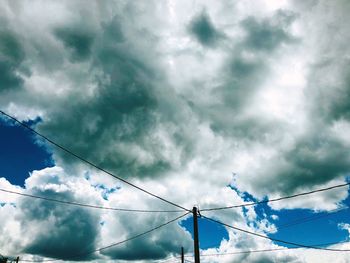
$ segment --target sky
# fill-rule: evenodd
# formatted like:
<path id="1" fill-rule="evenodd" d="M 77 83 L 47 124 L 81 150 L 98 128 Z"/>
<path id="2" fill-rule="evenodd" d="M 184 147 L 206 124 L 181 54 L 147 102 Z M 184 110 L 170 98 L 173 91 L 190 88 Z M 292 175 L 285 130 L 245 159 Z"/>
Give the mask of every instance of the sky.
<path id="1" fill-rule="evenodd" d="M 349 182 L 350 152 L 350 37 L 349 22 L 350 2 L 346 0 L 226 0 L 220 1 L 198 0 L 130 1 L 36 0 L 32 1 L 0 0 L 0 109 L 81 157 L 125 180 L 188 209 L 197 206 L 198 210 L 272 199 Z M 165 211 L 178 209 L 122 182 L 68 154 L 0 113 L 0 255 L 34 261 L 55 260 L 63 262 L 160 262 L 167 260 L 176 262 L 183 246 L 190 261 L 193 250 L 193 220 L 190 214 L 151 233 L 103 250 L 97 250 L 152 229 L 182 215 L 176 212 L 141 213 L 95 209 L 64 204 L 12 194 L 1 190 L 84 204 L 118 208 Z M 349 212 L 350 200 L 348 186 L 291 199 L 241 208 L 200 212 L 203 216 L 268 237 L 308 245 L 326 244 L 328 248 L 349 249 L 350 221 Z M 250 235 L 199 217 L 199 233 L 202 262 L 349 262 L 349 252 L 336 252 L 308 249 L 285 249 L 293 246 Z M 281 249 L 269 252 L 236 254 L 242 250 Z"/>

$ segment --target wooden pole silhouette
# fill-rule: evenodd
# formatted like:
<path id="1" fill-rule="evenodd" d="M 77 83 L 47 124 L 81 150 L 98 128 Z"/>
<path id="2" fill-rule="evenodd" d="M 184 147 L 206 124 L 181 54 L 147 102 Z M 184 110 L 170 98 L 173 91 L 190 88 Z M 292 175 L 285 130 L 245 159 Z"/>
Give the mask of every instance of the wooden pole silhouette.
<path id="1" fill-rule="evenodd" d="M 200 263 L 199 246 L 198 228 L 198 217 L 197 219 L 198 212 L 197 207 L 193 207 L 192 214 L 193 212 L 193 225 L 194 243 L 194 253 L 195 263 Z"/>
<path id="2" fill-rule="evenodd" d="M 184 249 L 185 248 L 181 247 L 181 262 L 184 263 L 185 262 L 184 259 Z"/>

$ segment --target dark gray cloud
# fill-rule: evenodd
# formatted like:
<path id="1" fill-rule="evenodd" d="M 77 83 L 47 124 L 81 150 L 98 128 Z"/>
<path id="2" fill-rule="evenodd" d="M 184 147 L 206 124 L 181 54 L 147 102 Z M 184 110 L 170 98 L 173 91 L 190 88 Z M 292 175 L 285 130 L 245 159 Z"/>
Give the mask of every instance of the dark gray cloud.
<path id="1" fill-rule="evenodd" d="M 60 26 L 59 31 L 55 33 L 73 53 L 78 51 L 83 53 L 74 55 L 80 58 L 90 58 L 90 63 L 83 75 L 89 75 L 88 82 L 80 75 L 71 75 L 76 87 L 72 91 L 72 95 L 57 102 L 58 107 L 53 109 L 49 119 L 43 121 L 38 127 L 44 134 L 54 134 L 53 138 L 78 154 L 103 167 L 126 177 L 134 176 L 138 177 L 151 176 L 157 176 L 174 168 L 173 159 L 164 155 L 164 142 L 156 135 L 160 125 L 173 125 L 181 113 L 174 105 L 178 99 L 171 97 L 174 95 L 168 84 L 162 76 L 162 71 L 153 61 L 153 51 L 146 53 L 140 50 L 131 33 L 127 36 L 120 21 L 123 16 L 115 16 L 110 22 L 106 22 L 95 32 L 91 32 L 88 36 L 95 36 L 93 46 L 90 37 L 82 37 L 81 32 L 71 31 L 72 25 Z M 187 150 L 181 152 L 190 153 L 185 132 L 182 131 L 182 124 L 179 123 L 170 138 L 175 143 Z M 57 155 L 67 163 L 76 164 L 75 159 L 58 151 Z M 146 32 L 142 32 L 143 37 L 147 37 L 147 41 L 156 45 L 156 40 Z M 87 95 L 88 91 L 86 86 L 94 87 L 93 94 Z M 176 158 L 182 158 L 180 153 Z M 81 29 L 82 33 L 88 30 Z"/>
<path id="2" fill-rule="evenodd" d="M 343 21 L 338 20 L 346 10 L 349 10 L 349 6 L 341 1 L 328 11 L 334 15 L 325 20 L 322 15 L 326 4 L 321 1 L 308 1 L 308 5 L 317 11 L 313 17 L 315 25 L 319 23 L 325 25 L 317 28 L 319 36 L 312 40 L 316 56 L 308 71 L 307 82 L 304 92 L 306 101 L 306 114 L 310 122 L 310 126 L 305 131 L 303 135 L 298 137 L 292 148 L 279 152 L 280 158 L 276 165 L 271 165 L 271 173 L 266 178 L 272 179 L 275 190 L 287 193 L 291 193 L 300 187 L 311 187 L 324 184 L 335 179 L 343 178 L 349 174 L 350 156 L 348 152 L 349 145 L 334 132 L 334 127 L 340 123 L 350 121 L 350 80 L 349 76 L 350 68 L 349 60 L 344 56 L 349 50 L 346 45 L 349 34 Z M 333 35 L 332 38 L 323 41 L 321 35 Z M 306 7 L 301 5 L 302 10 Z M 263 187 L 270 188 L 265 185 Z"/>
<path id="3" fill-rule="evenodd" d="M 321 133 L 319 134 L 309 134 L 307 138 L 300 139 L 294 149 L 285 154 L 284 158 L 293 165 L 289 171 L 280 174 L 281 178 L 285 178 L 289 185 L 282 190 L 285 192 L 293 192 L 294 189 L 301 185 L 306 186 L 321 185 L 326 183 L 331 180 L 341 176 L 345 176 L 349 170 L 350 160 L 350 156 L 348 153 L 348 148 L 335 138 L 330 138 Z"/>
<path id="4" fill-rule="evenodd" d="M 241 109 L 249 100 L 252 96 L 254 92 L 258 87 L 257 83 L 261 83 L 265 79 L 264 75 L 267 71 L 267 65 L 259 58 L 251 60 L 245 58 L 240 56 L 234 56 L 234 57 L 228 66 L 228 77 L 226 81 L 225 85 L 221 86 L 217 91 L 222 99 L 224 105 L 225 105 L 232 109 Z"/>
<path id="5" fill-rule="evenodd" d="M 227 138 L 236 139 L 242 147 L 249 147 L 253 145 L 264 144 L 269 148 L 280 140 L 284 140 L 283 136 L 278 135 L 279 130 L 282 135 L 285 130 L 285 122 L 257 114 L 245 116 L 245 109 L 254 108 L 255 96 L 268 81 L 271 73 L 269 59 L 289 45 L 295 45 L 300 42 L 290 32 L 290 26 L 299 16 L 295 13 L 284 11 L 279 11 L 270 17 L 260 18 L 250 17 L 240 22 L 245 35 L 233 49 L 233 53 L 226 64 L 221 83 L 211 90 L 212 104 L 204 105 L 194 100 L 190 102 L 191 107 L 202 117 L 210 122 L 213 131 Z M 269 192 L 282 193 L 292 193 L 303 187 L 314 187 L 347 175 L 350 158 L 347 152 L 348 146 L 336 137 L 330 134 L 329 125 L 340 120 L 348 120 L 349 114 L 349 96 L 348 60 L 335 58 L 325 62 L 314 65 L 305 93 L 309 102 L 310 112 L 304 113 L 314 121 L 313 128 L 307 128 L 303 135 L 296 137 L 293 146 L 277 149 L 276 158 L 266 158 L 262 169 L 255 172 L 254 188 Z M 324 77 L 331 72 L 336 75 L 325 79 L 337 80 L 336 84 L 329 85 L 324 82 Z M 342 65 L 341 72 L 334 72 L 335 63 Z"/>
<path id="6" fill-rule="evenodd" d="M 227 57 L 226 63 L 222 67 L 222 72 L 216 76 L 217 86 L 211 88 L 210 94 L 214 102 L 208 105 L 201 105 L 194 100 L 190 100 L 190 105 L 199 115 L 205 119 L 209 119 L 213 131 L 219 134 L 229 137 L 233 136 L 250 140 L 264 140 L 264 137 L 273 130 L 280 127 L 282 124 L 267 118 L 263 118 L 256 116 L 245 116 L 243 112 L 249 107 L 255 107 L 252 104 L 256 94 L 269 79 L 271 72 L 269 59 L 274 56 L 277 51 L 283 50 L 282 43 L 290 45 L 295 44 L 295 39 L 290 32 L 289 28 L 296 17 L 294 13 L 286 11 L 278 11 L 271 16 L 263 19 L 252 17 L 243 20 L 240 24 L 245 33 L 244 38 L 234 40 L 235 44 Z M 207 86 L 203 82 L 202 86 Z"/>
<path id="7" fill-rule="evenodd" d="M 82 31 L 80 28 L 76 29 L 68 28 L 59 28 L 54 31 L 55 36 L 60 40 L 61 40 L 66 48 L 69 49 L 70 54 L 70 58 L 72 62 L 78 61 L 83 61 L 89 58 L 91 54 L 91 50 L 93 43 L 94 37 L 91 33 Z"/>
<path id="8" fill-rule="evenodd" d="M 196 199 L 214 206 L 218 201 L 215 196 L 217 186 L 225 187 L 231 178 L 228 171 L 242 168 L 242 173 L 237 173 L 237 181 L 244 182 L 242 191 L 249 189 L 251 193 L 278 194 L 293 192 L 301 187 L 313 187 L 343 177 L 349 165 L 348 147 L 336 136 L 329 134 L 330 126 L 337 122 L 349 119 L 349 98 L 348 62 L 330 54 L 323 55 L 332 45 L 326 47 L 318 53 L 319 57 L 311 68 L 305 93 L 309 108 L 304 113 L 308 123 L 315 120 L 315 128 L 305 127 L 300 133 L 299 120 L 279 119 L 260 111 L 258 98 L 267 86 L 276 85 L 271 80 L 284 62 L 284 56 L 297 51 L 293 45 L 304 43 L 295 41 L 290 28 L 294 20 L 299 21 L 300 17 L 286 11 L 268 12 L 248 12 L 249 16 L 234 13 L 234 9 L 209 8 L 210 14 L 203 12 L 198 14 L 177 12 L 176 5 L 134 2 L 112 4 L 78 1 L 57 2 L 53 8 L 59 15 L 33 19 L 45 9 L 42 5 L 31 8 L 29 14 L 20 12 L 29 8 L 5 9 L 23 16 L 22 20 L 15 19 L 13 32 L 5 33 L 0 37 L 2 57 L 0 78 L 7 82 L 6 95 L 0 97 L 2 104 L 16 113 L 21 112 L 26 117 L 26 110 L 35 109 L 44 121 L 37 125 L 40 132 L 102 167 L 125 177 L 149 177 L 143 182 L 180 203 L 192 202 Z M 29 232 L 33 237 L 24 247 L 23 251 L 36 255 L 72 258 L 74 254 L 108 243 L 108 238 L 99 234 L 107 229 L 100 225 L 99 216 L 76 208 L 65 209 L 41 202 L 36 203 L 24 201 L 19 207 L 24 214 L 17 218 L 21 223 L 23 234 Z M 183 236 L 175 223 L 175 231 L 165 230 L 101 253 L 112 259 L 147 259 L 151 261 L 178 251 Z M 166 217 L 149 218 L 126 215 L 109 216 L 105 221 L 113 242 L 143 231 L 148 226 L 166 221 Z M 65 168 L 77 167 L 78 161 L 54 149 L 54 159 Z M 33 193 L 54 197 L 75 200 L 73 193 L 69 191 L 57 195 L 55 191 L 34 189 Z M 242 260 L 252 262 L 289 261 L 293 260 L 282 257 L 275 259 L 245 255 Z M 22 79 L 17 74 L 25 61 L 35 75 Z M 188 44 L 189 33 L 203 47 L 193 51 L 193 43 Z M 324 81 L 328 71 L 336 74 L 338 82 Z M 192 196 L 186 194 L 186 187 L 200 185 Z M 232 203 L 231 194 L 220 200 L 223 206 Z M 331 71 L 340 60 L 344 72 Z M 193 18 L 188 25 L 173 22 L 184 19 Z M 317 47 L 320 41 L 316 41 L 304 52 L 309 55 L 310 47 Z M 13 88 L 24 85 L 25 89 L 13 93 Z M 321 28 L 321 20 L 308 22 Z M 47 184 L 63 185 L 60 180 Z M 254 162 L 244 161 L 255 155 Z M 343 50 L 347 43 L 334 49 Z M 177 77 L 168 82 L 173 73 Z M 25 44 L 18 36 L 26 38 Z M 72 168 L 71 178 L 76 178 Z M 48 232 L 38 231 L 47 227 Z"/>
<path id="9" fill-rule="evenodd" d="M 350 80 L 349 75 L 350 71 L 349 48 L 347 44 L 349 42 L 350 36 L 347 26 L 349 22 L 345 15 L 350 9 L 349 2 L 340 0 L 334 5 L 328 7 L 324 1 L 305 1 L 310 7 L 317 11 L 313 17 L 317 23 L 324 25 L 314 29 L 313 33 L 319 33 L 312 40 L 315 47 L 316 58 L 311 63 L 307 77 L 307 87 L 305 94 L 308 100 L 308 104 L 311 117 L 326 126 L 331 125 L 339 121 L 344 120 L 348 121 L 350 116 Z M 328 8 L 330 16 L 325 19 L 321 12 Z M 304 9 L 304 3 L 296 3 L 299 9 Z M 333 37 L 327 38 L 321 37 L 321 36 L 329 35 Z"/>
<path id="10" fill-rule="evenodd" d="M 330 123 L 344 119 L 346 120 L 350 120 L 350 79 L 349 75 L 350 69 L 350 61 L 345 58 L 334 58 L 332 59 L 328 59 L 319 63 L 315 64 L 312 68 L 311 74 L 309 76 L 309 89 L 307 89 L 306 94 L 310 100 L 310 109 L 312 116 L 314 116 L 329 124 Z M 331 81 L 324 77 L 330 74 L 334 75 Z M 334 68 L 338 68 L 340 69 L 334 73 Z M 336 79 L 336 81 L 332 80 Z"/>
<path id="11" fill-rule="evenodd" d="M 167 239 L 164 235 L 157 235 L 155 236 L 148 236 L 142 237 L 138 239 L 133 242 L 127 243 L 123 246 L 119 246 L 103 251 L 102 250 L 102 254 L 108 256 L 112 259 L 129 260 L 154 260 L 166 258 L 170 254 L 178 250 L 182 246 L 181 242 L 174 240 Z M 165 230 L 159 230 L 162 231 L 167 231 Z"/>
<path id="12" fill-rule="evenodd" d="M 202 13 L 193 18 L 189 26 L 189 30 L 191 34 L 195 37 L 196 40 L 204 46 L 209 47 L 214 47 L 217 43 L 219 39 L 223 37 L 223 35 L 220 31 L 216 29 L 207 12 L 203 11 Z"/>
<path id="13" fill-rule="evenodd" d="M 247 35 L 242 45 L 249 49 L 257 51 L 263 51 L 270 52 L 274 50 L 279 47 L 282 43 L 287 43 L 292 41 L 293 39 L 289 33 L 286 28 L 294 19 L 295 15 L 292 13 L 278 11 L 275 16 L 270 19 L 259 20 L 253 17 L 248 18 L 242 21 L 242 27 L 246 30 Z"/>
<path id="14" fill-rule="evenodd" d="M 263 255 L 259 256 L 253 255 L 255 256 L 251 256 L 248 258 L 249 262 L 256 263 L 265 263 L 284 262 L 296 262 L 294 263 L 301 262 L 302 261 L 298 260 L 295 256 L 281 255 L 283 256 L 269 255 Z"/>
<path id="15" fill-rule="evenodd" d="M 30 240 L 22 252 L 41 256 L 61 259 L 66 260 L 70 259 L 75 260 L 80 260 L 92 258 L 93 254 L 85 255 L 95 248 L 95 243 L 99 236 L 99 215 L 90 210 L 76 207 L 68 206 L 37 200 L 23 199 L 19 206 L 22 212 L 21 227 L 25 236 L 29 230 L 31 234 Z M 50 190 L 43 191 L 39 190 L 33 190 L 31 194 L 52 198 L 64 200 L 75 200 L 74 195 L 70 192 L 62 192 L 58 194 L 54 191 Z"/>
<path id="16" fill-rule="evenodd" d="M 275 262 L 275 259 L 273 259 L 267 256 L 262 256 L 258 259 L 253 260 L 250 262 L 255 263 L 271 263 Z"/>
<path id="17" fill-rule="evenodd" d="M 178 222 L 173 222 L 171 224 L 142 237 L 136 239 L 130 242 L 101 251 L 102 254 L 111 258 L 111 259 L 128 260 L 151 260 L 162 259 L 173 253 L 178 251 L 181 246 L 184 246 L 187 252 L 192 243 L 189 237 L 190 235 L 181 228 Z M 137 218 L 133 218 L 132 222 L 130 222 L 130 217 L 124 216 L 119 217 L 119 223 L 125 227 L 130 237 L 148 230 L 151 228 L 164 223 L 172 219 L 175 215 L 169 216 L 158 215 L 155 217 L 154 215 L 150 217 L 146 216 Z M 118 229 L 111 229 L 110 232 L 116 231 L 117 234 L 120 230 Z"/>
<path id="18" fill-rule="evenodd" d="M 286 149 L 282 147 L 273 157 L 269 157 L 263 158 L 264 167 L 252 173 L 247 173 L 255 178 L 254 184 L 257 190 L 264 195 L 274 193 L 278 195 L 292 194 L 306 188 L 316 188 L 326 184 L 331 181 L 346 177 L 349 173 L 350 155 L 348 151 L 348 146 L 335 136 L 330 135 L 328 131 L 322 131 L 325 126 L 321 126 L 322 128 L 309 132 L 303 136 L 299 137 L 293 144 Z"/>
<path id="19" fill-rule="evenodd" d="M 56 134 L 56 139 L 65 145 L 70 145 L 73 151 L 104 167 L 118 172 L 126 176 L 143 175 L 152 175 L 169 167 L 167 161 L 157 158 L 151 164 L 141 164 L 135 156 L 124 148 L 131 144 L 139 146 L 151 154 L 158 150 L 152 147 L 157 147 L 156 142 L 148 142 L 147 136 L 150 136 L 156 124 L 157 97 L 155 91 L 153 80 L 155 74 L 154 69 L 129 49 L 129 43 L 116 43 L 112 40 L 116 38 L 120 39 L 120 32 L 111 31 L 112 25 L 108 25 L 102 36 L 101 44 L 93 53 L 94 68 L 103 71 L 102 76 L 96 76 L 94 81 L 97 89 L 93 97 L 86 100 L 77 98 L 66 103 L 65 107 L 69 114 L 58 110 L 50 121 L 42 123 L 41 130 L 48 134 Z M 66 161 L 73 160 L 67 156 L 63 156 Z M 69 134 L 64 131 L 69 127 Z"/>
<path id="20" fill-rule="evenodd" d="M 51 215 L 57 217 L 53 226 L 48 226 L 55 229 L 46 234 L 37 234 L 33 239 L 33 240 L 22 252 L 44 257 L 57 258 L 63 260 L 85 260 L 92 259 L 94 256 L 88 253 L 94 250 L 94 242 L 98 232 L 94 225 L 89 222 L 90 218 L 78 211 L 72 211 L 67 215 L 55 214 Z M 24 225 L 23 227 L 29 228 L 29 225 Z"/>
<path id="21" fill-rule="evenodd" d="M 228 137 L 232 136 L 243 137 L 254 139 L 259 138 L 266 130 L 271 128 L 271 123 L 264 119 L 252 117 L 247 117 L 242 114 L 242 110 L 249 105 L 250 105 L 255 93 L 264 82 L 269 72 L 268 66 L 261 57 L 250 59 L 243 57 L 240 53 L 245 50 L 239 50 L 236 54 L 232 55 L 222 70 L 223 74 L 217 77 L 222 77 L 219 85 L 210 92 L 214 102 L 208 105 L 200 105 L 195 101 L 191 101 L 191 106 L 203 119 L 208 119 L 214 132 Z"/>
<path id="22" fill-rule="evenodd" d="M 30 254 L 37 258 L 46 257 L 69 261 L 88 261 L 102 257 L 111 259 L 130 260 L 143 259 L 148 260 L 165 258 L 182 246 L 190 247 L 191 241 L 190 236 L 175 222 L 150 234 L 99 252 L 95 252 L 96 249 L 110 245 L 134 236 L 170 220 L 177 215 L 171 214 L 145 214 L 123 213 L 91 209 L 28 198 L 18 198 L 14 207 L 10 205 L 1 206 L 0 212 L 12 211 L 11 216 L 18 226 L 18 235 L 8 240 L 11 253 L 24 254 Z M 33 172 L 26 182 L 26 188 L 25 193 L 60 200 L 66 200 L 89 204 L 101 205 L 105 201 L 101 196 L 98 189 L 91 185 L 90 179 L 73 177 L 65 174 L 61 168 L 55 167 Z M 113 193 L 115 201 L 130 207 L 129 194 L 124 192 L 128 197 L 123 198 L 123 194 Z M 142 193 L 135 207 L 146 207 L 152 200 L 145 201 Z M 133 193 L 132 198 L 136 197 L 140 193 Z M 28 258 L 28 256 L 21 256 L 21 258 Z M 115 204 L 107 206 L 119 206 Z"/>
<path id="23" fill-rule="evenodd" d="M 13 89 L 20 88 L 23 82 L 22 78 L 18 75 L 19 68 L 25 57 L 25 53 L 19 40 L 14 34 L 9 31 L 0 31 L 0 91 L 4 91 Z"/>
<path id="24" fill-rule="evenodd" d="M 126 41 L 125 34 L 124 36 L 122 25 L 119 17 L 117 16 L 115 16 L 112 20 L 111 22 L 103 24 L 103 28 L 104 34 L 103 32 L 104 38 L 104 42 L 109 44 L 113 45 L 113 43 L 120 43 Z"/>

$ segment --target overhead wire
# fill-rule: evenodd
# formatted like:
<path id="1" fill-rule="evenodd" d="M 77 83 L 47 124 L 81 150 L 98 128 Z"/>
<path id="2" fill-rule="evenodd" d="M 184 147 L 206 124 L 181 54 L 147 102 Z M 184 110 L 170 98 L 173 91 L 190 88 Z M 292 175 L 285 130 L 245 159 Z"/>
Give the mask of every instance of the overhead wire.
<path id="1" fill-rule="evenodd" d="M 320 192 L 332 190 L 338 188 L 344 187 L 350 185 L 350 182 L 346 182 L 348 183 L 340 184 L 336 185 L 325 188 L 322 188 L 315 190 L 304 192 L 292 195 L 275 198 L 267 200 L 265 200 L 254 202 L 241 204 L 228 206 L 221 207 L 205 208 L 201 209 L 201 211 L 213 211 L 229 209 L 236 208 L 240 208 L 244 207 L 253 206 L 261 204 L 265 204 L 273 202 L 282 201 L 280 200 L 290 199 L 298 197 L 312 194 Z"/>
<path id="2" fill-rule="evenodd" d="M 235 255 L 238 254 L 243 254 L 258 253 L 267 252 L 278 251 L 292 249 L 298 249 L 301 247 L 297 247 L 293 248 L 280 248 L 264 249 L 250 250 L 238 251 L 223 253 L 204 254 L 199 255 L 202 257 L 217 256 Z"/>
<path id="3" fill-rule="evenodd" d="M 157 263 L 172 262 L 178 262 L 178 259 L 177 259 L 173 257 L 170 258 L 165 260 L 157 261 Z"/>
<path id="4" fill-rule="evenodd" d="M 297 224 L 301 224 L 310 221 L 315 220 L 332 215 L 336 213 L 344 211 L 349 209 L 349 207 L 345 207 L 345 208 L 330 210 L 327 214 L 321 215 L 315 215 L 307 217 L 301 218 L 288 222 L 287 223 L 282 225 L 277 228 L 278 230 L 280 229 L 289 227 Z M 293 248 L 284 248 L 270 249 L 266 249 L 254 251 L 250 250 L 233 252 L 227 254 L 244 254 L 258 252 L 265 252 L 283 250 L 294 249 L 303 248 L 301 247 L 295 247 Z M 346 241 L 327 243 L 323 244 L 311 245 L 314 246 L 321 246 L 338 244 L 346 242 L 350 242 L 347 239 Z M 220 254 L 204 254 L 200 256 L 210 256 L 221 255 L 221 254 Z M 193 257 L 191 256 L 184 256 L 187 257 Z M 222 255 L 225 255 L 226 254 L 222 254 Z"/>
<path id="5" fill-rule="evenodd" d="M 81 161 L 86 163 L 98 170 L 99 170 L 151 196 L 188 212 L 185 214 L 159 226 L 127 239 L 92 251 L 83 255 L 87 255 L 107 249 L 111 247 L 119 245 L 149 233 L 175 221 L 185 216 L 191 212 L 190 210 L 184 207 L 166 199 L 155 194 L 128 181 L 110 172 L 75 153 L 69 149 L 55 142 L 49 138 L 33 129 L 28 125 L 20 121 L 16 118 L 0 110 L 0 113 L 37 135 L 56 147 L 73 156 Z M 229 206 L 222 207 L 206 208 L 200 210 L 203 211 L 214 211 L 235 208 L 259 205 L 303 196 L 334 189 L 342 187 L 349 186 L 350 182 L 348 183 L 341 184 L 315 190 L 282 197 L 261 201 Z M 236 227 L 202 215 L 202 217 L 214 222 L 244 233 L 256 236 L 273 241 L 295 246 L 299 248 L 305 248 L 341 252 L 349 252 L 350 250 L 344 249 L 338 249 L 324 248 L 302 244 L 269 237 L 267 236 Z M 177 210 L 169 210 L 165 211 L 159 210 L 152 210 L 132 209 L 116 208 L 99 206 L 84 204 L 76 202 L 66 201 L 37 196 L 1 189 L 0 190 L 1 191 L 44 200 L 67 204 L 93 208 L 122 211 L 143 212 L 180 212 Z M 30 260 L 20 260 L 23 261 L 28 261 Z M 32 262 L 37 262 L 35 261 L 29 261 Z"/>
<path id="6" fill-rule="evenodd" d="M 0 188 L 0 191 L 25 197 L 38 199 L 46 201 L 54 202 L 62 204 L 71 205 L 82 207 L 97 209 L 109 210 L 125 212 L 149 213 L 168 213 L 183 212 L 183 210 L 154 210 L 136 209 L 118 208 L 102 206 L 87 204 L 71 201 L 59 200 L 57 199 L 40 196 L 30 194 L 22 193 L 5 189 Z"/>
<path id="7" fill-rule="evenodd" d="M 174 256 L 170 256 L 170 257 L 163 259 L 157 261 L 157 263 L 172 262 L 176 261 L 177 263 L 178 261 L 179 260 L 175 257 Z"/>
<path id="8" fill-rule="evenodd" d="M 16 123 L 27 129 L 38 136 L 42 138 L 46 141 L 50 143 L 50 144 L 71 155 L 83 162 L 87 164 L 88 164 L 96 169 L 101 171 L 121 181 L 126 184 L 135 188 L 151 196 L 169 204 L 181 209 L 189 212 L 192 211 L 180 205 L 168 200 L 153 193 L 122 178 L 121 177 L 114 174 L 86 159 L 75 153 L 71 150 L 63 146 L 44 135 L 38 132 L 34 129 L 28 125 L 20 121 L 16 118 L 1 110 L 0 111 L 1 115 L 2 114 Z"/>
<path id="9" fill-rule="evenodd" d="M 202 214 L 201 216 L 206 219 L 216 223 L 227 227 L 235 230 L 241 232 L 251 235 L 270 240 L 271 241 L 282 243 L 299 247 L 313 249 L 320 250 L 324 250 L 338 252 L 350 252 L 350 249 L 340 249 L 322 248 L 313 246 L 302 244 L 297 243 L 275 238 L 268 237 L 268 236 L 257 233 L 247 230 L 233 226 L 217 220 L 207 217 Z"/>
<path id="10" fill-rule="evenodd" d="M 282 224 L 277 227 L 278 230 L 281 229 L 290 227 L 296 225 L 301 224 L 312 221 L 327 217 L 331 216 L 337 213 L 343 212 L 344 211 L 349 210 L 349 207 L 342 207 L 344 208 L 340 208 L 328 211 L 324 214 L 317 214 L 309 216 L 286 222 L 287 223 Z"/>
<path id="11" fill-rule="evenodd" d="M 75 258 L 84 257 L 93 254 L 97 252 L 102 252 L 100 251 L 105 250 L 122 244 L 138 238 L 140 237 L 148 234 L 163 227 L 172 223 L 184 217 L 190 213 L 191 212 L 188 212 L 184 214 L 164 223 L 150 229 L 146 231 L 128 238 L 118 242 L 102 247 L 92 250 L 87 252 L 81 253 L 71 256 L 72 259 L 77 259 Z M 27 262 L 39 262 L 46 261 L 44 262 L 53 261 L 59 261 L 59 259 L 39 260 L 41 261 L 20 259 L 20 261 Z"/>
<path id="12" fill-rule="evenodd" d="M 246 250 L 237 251 L 222 253 L 203 254 L 201 254 L 201 257 L 218 256 L 232 255 L 241 254 L 259 253 L 270 252 L 280 251 L 289 250 L 302 249 L 302 247 L 295 247 L 289 248 L 283 247 L 285 248 L 276 248 L 264 249 Z M 334 242 L 330 243 L 311 245 L 316 247 L 319 246 L 326 246 L 339 244 L 344 243 L 349 243 L 349 241 L 347 239 L 346 241 Z"/>

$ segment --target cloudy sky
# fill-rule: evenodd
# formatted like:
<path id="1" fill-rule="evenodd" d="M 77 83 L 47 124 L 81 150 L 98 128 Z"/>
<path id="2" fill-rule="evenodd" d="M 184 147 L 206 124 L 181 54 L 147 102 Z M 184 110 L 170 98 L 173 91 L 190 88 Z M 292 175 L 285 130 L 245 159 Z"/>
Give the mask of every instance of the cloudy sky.
<path id="1" fill-rule="evenodd" d="M 110 172 L 186 208 L 197 206 L 201 209 L 232 205 L 284 196 L 345 183 L 350 170 L 350 37 L 349 22 L 350 2 L 346 0 L 236 0 L 92 1 L 0 0 L 0 109 L 80 156 Z M 174 219 L 184 213 L 138 213 L 84 208 L 25 197 L 0 191 L 0 254 L 30 260 L 146 262 L 176 261 L 182 245 L 189 257 L 193 251 L 192 219 L 189 215 L 147 235 L 95 253 L 90 252 L 131 237 Z M 65 153 L 1 114 L 0 121 L 0 189 L 55 199 L 107 207 L 153 210 L 174 210 L 178 209 L 127 185 Z M 348 244 L 350 227 L 348 187 L 342 187 L 335 190 L 253 207 L 206 212 L 202 215 L 260 234 L 306 245 L 329 244 L 329 248 L 350 249 Z M 284 249 L 288 246 L 226 228 L 200 218 L 200 243 L 203 262 L 349 262 L 349 253 L 302 249 Z M 281 249 L 273 252 L 233 254 L 242 250 Z"/>

